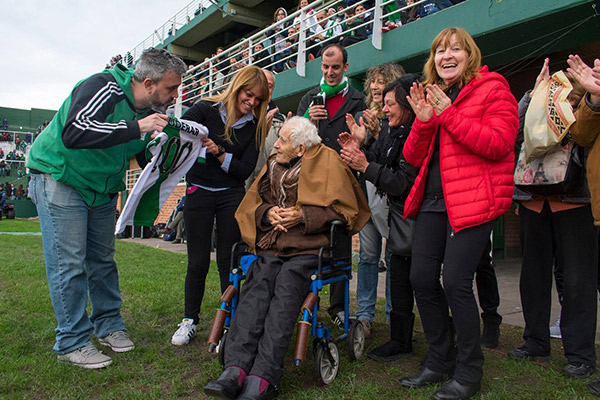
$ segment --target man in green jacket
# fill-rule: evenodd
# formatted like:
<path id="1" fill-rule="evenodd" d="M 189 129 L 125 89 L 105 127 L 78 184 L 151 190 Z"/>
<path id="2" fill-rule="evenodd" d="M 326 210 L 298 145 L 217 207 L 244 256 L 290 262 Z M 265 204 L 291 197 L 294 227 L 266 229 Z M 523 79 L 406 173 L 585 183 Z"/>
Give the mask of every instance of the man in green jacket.
<path id="1" fill-rule="evenodd" d="M 102 368 L 112 363 L 111 358 L 98 351 L 90 341 L 90 333 L 94 334 L 102 345 L 109 346 L 114 352 L 125 352 L 133 349 L 134 345 L 127 335 L 120 311 L 121 301 L 116 264 L 114 260 L 115 245 L 114 240 L 117 194 L 125 189 L 124 176 L 131 157 L 143 151 L 146 143 L 144 134 L 162 130 L 169 120 L 164 111 L 177 96 L 182 74 L 188 69 L 183 61 L 163 50 L 149 49 L 144 52 L 137 63 L 135 71 L 128 69 L 120 64 L 79 82 L 65 101 L 52 121 L 36 140 L 30 151 L 27 167 L 31 170 L 30 194 L 37 208 L 41 226 L 45 261 L 50 294 L 57 322 L 55 352 L 60 360 L 85 368 Z M 88 316 L 86 309 L 88 293 L 93 312 Z"/>

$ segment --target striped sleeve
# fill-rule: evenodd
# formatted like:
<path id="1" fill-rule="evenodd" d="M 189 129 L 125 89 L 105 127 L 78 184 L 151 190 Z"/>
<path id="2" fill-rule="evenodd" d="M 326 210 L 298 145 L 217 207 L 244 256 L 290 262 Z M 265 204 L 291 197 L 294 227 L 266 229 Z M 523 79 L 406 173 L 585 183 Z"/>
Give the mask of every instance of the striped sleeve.
<path id="1" fill-rule="evenodd" d="M 116 104 L 127 100 L 122 90 L 111 75 L 101 73 L 92 76 L 75 87 L 71 95 L 71 101 L 66 121 L 62 133 L 63 144 L 68 148 L 78 149 L 87 148 L 107 148 L 140 138 L 140 131 L 137 121 L 131 121 L 121 120 L 117 122 L 106 122 L 107 118 L 114 112 Z"/>

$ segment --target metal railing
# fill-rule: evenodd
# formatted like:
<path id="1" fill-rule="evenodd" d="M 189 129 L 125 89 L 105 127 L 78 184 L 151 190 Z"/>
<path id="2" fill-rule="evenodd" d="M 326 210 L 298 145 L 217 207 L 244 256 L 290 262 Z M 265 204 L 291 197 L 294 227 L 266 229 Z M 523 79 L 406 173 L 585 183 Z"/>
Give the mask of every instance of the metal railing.
<path id="1" fill-rule="evenodd" d="M 400 16 L 403 12 L 429 2 L 429 0 L 420 0 L 411 5 L 399 8 L 395 5 L 395 0 L 375 0 L 375 5 L 354 16 L 359 19 L 369 18 L 361 23 L 348 26 L 342 20 L 347 10 L 354 9 L 359 5 L 366 5 L 367 0 L 359 1 L 351 7 L 341 8 L 323 18 L 321 12 L 326 10 L 337 1 L 325 0 L 316 0 L 305 7 L 292 13 L 285 18 L 269 26 L 248 38 L 231 46 L 220 53 L 191 68 L 183 78 L 183 83 L 180 87 L 175 112 L 177 116 L 181 115 L 183 106 L 192 104 L 200 98 L 213 95 L 223 90 L 232 78 L 236 71 L 248 65 L 255 65 L 278 72 L 288 69 L 295 69 L 298 75 L 305 76 L 305 63 L 316 57 L 321 46 L 331 40 L 350 34 L 360 28 L 366 28 L 369 32 L 372 46 L 381 51 L 383 32 L 389 30 L 385 25 L 391 23 L 391 29 L 401 25 Z"/>
<path id="2" fill-rule="evenodd" d="M 146 49 L 155 47 L 160 44 L 163 44 L 167 38 L 176 34 L 176 31 L 206 10 L 212 3 L 208 0 L 195 0 L 192 1 L 167 21 L 139 44 L 128 52 L 123 57 L 123 63 L 128 66 L 132 66 L 142 53 Z"/>

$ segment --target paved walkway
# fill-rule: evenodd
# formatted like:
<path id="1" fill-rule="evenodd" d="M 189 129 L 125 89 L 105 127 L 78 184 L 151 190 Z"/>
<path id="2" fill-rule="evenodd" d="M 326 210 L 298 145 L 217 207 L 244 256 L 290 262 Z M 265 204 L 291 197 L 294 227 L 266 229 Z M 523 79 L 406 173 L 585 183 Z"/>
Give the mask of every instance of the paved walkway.
<path id="1" fill-rule="evenodd" d="M 524 327 L 524 321 L 521 306 L 519 288 L 519 279 L 521 264 L 521 258 L 509 258 L 502 260 L 495 260 L 496 266 L 496 271 L 501 299 L 499 311 L 503 318 L 503 323 Z M 138 243 L 165 250 L 172 251 L 184 254 L 187 252 L 185 244 L 176 244 L 158 239 L 126 239 L 126 241 Z M 553 290 L 551 321 L 552 322 L 557 318 L 560 313 L 560 308 L 555 290 Z M 378 296 L 385 297 L 385 273 L 379 273 Z M 351 290 L 356 291 L 356 279 L 351 281 Z M 600 344 L 600 333 L 597 329 L 596 342 Z M 600 319 L 600 306 L 599 308 L 599 321 Z M 213 252 L 212 259 L 215 259 Z"/>

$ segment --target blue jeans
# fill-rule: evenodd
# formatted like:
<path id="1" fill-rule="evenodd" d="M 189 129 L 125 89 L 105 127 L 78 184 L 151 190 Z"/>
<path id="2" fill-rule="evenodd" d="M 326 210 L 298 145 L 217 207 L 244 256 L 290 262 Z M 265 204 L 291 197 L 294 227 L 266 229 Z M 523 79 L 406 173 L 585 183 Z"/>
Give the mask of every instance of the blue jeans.
<path id="1" fill-rule="evenodd" d="M 376 228 L 371 219 L 369 220 L 359 233 L 360 244 L 360 248 L 357 279 L 357 297 L 358 309 L 356 312 L 357 319 L 362 320 L 373 321 L 375 313 L 375 309 L 377 298 L 378 276 L 378 266 L 381 254 L 382 236 Z M 386 250 L 386 262 L 388 266 L 386 273 L 386 321 L 389 321 L 389 313 L 391 309 L 389 286 L 389 263 L 390 255 Z"/>
<path id="2" fill-rule="evenodd" d="M 116 262 L 114 261 L 115 245 L 114 233 L 116 217 L 116 197 L 108 203 L 95 207 L 87 205 L 77 191 L 71 186 L 56 181 L 48 174 L 32 174 L 29 186 L 30 195 L 37 208 L 41 226 L 45 263 L 51 299 L 57 321 L 56 334 L 56 342 L 53 349 L 56 354 L 63 354 L 76 350 L 90 340 L 91 333 L 98 337 L 102 337 L 119 330 L 125 330 L 120 311 L 121 303 Z M 86 310 L 89 295 L 92 312 L 89 317 Z"/>

